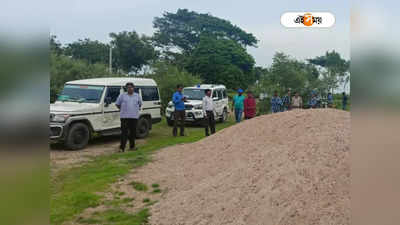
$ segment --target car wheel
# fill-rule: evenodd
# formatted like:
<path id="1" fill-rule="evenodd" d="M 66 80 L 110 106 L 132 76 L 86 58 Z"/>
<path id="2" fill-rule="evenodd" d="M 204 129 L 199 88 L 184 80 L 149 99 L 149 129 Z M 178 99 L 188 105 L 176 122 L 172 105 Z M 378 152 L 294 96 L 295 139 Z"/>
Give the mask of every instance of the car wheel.
<path id="1" fill-rule="evenodd" d="M 90 138 L 90 133 L 89 129 L 87 125 L 83 123 L 74 123 L 76 124 L 72 124 L 67 135 L 66 141 L 65 143 L 67 148 L 71 150 L 75 150 L 82 149 L 87 146 L 88 143 Z"/>
<path id="2" fill-rule="evenodd" d="M 223 112 L 222 117 L 221 116 L 220 121 L 221 123 L 226 121 L 228 118 L 228 112 L 226 108 L 225 108 Z"/>
<path id="3" fill-rule="evenodd" d="M 148 119 L 144 117 L 142 117 L 138 120 L 136 132 L 136 137 L 138 138 L 142 138 L 146 137 L 149 133 L 150 125 L 150 123 Z"/>

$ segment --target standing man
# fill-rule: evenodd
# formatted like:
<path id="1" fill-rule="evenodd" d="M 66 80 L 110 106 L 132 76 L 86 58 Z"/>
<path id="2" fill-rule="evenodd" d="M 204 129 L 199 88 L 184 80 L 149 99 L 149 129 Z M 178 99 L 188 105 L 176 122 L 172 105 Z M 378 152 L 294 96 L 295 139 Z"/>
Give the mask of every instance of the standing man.
<path id="1" fill-rule="evenodd" d="M 343 95 L 342 102 L 342 109 L 345 110 L 347 105 L 347 102 L 348 98 L 345 92 L 343 92 L 342 95 Z"/>
<path id="2" fill-rule="evenodd" d="M 332 108 L 333 104 L 333 96 L 331 92 L 329 92 L 327 98 L 328 107 L 331 108 Z"/>
<path id="3" fill-rule="evenodd" d="M 244 101 L 244 109 L 245 119 L 250 119 L 256 116 L 256 101 L 251 91 L 248 91 L 246 99 Z"/>
<path id="4" fill-rule="evenodd" d="M 292 108 L 302 108 L 303 106 L 302 97 L 298 95 L 300 94 L 297 92 L 295 92 L 295 97 L 294 95 L 291 102 L 292 104 Z"/>
<path id="5" fill-rule="evenodd" d="M 281 111 L 286 111 L 291 109 L 291 91 L 289 88 L 287 95 L 284 96 L 282 102 L 283 100 L 283 110 Z"/>
<path id="6" fill-rule="evenodd" d="M 203 102 L 202 104 L 203 112 L 205 116 L 205 135 L 208 136 L 209 136 L 209 127 L 211 131 L 211 135 L 215 133 L 215 114 L 216 112 L 213 100 L 211 96 L 211 91 L 210 89 L 206 89 L 205 92 L 205 97 L 203 97 Z"/>
<path id="7" fill-rule="evenodd" d="M 243 90 L 239 88 L 238 90 L 238 94 L 234 96 L 233 101 L 233 103 L 232 112 L 234 107 L 235 113 L 236 124 L 237 123 L 239 123 L 241 121 L 242 115 L 244 108 L 244 101 L 245 97 L 241 94 L 243 94 Z"/>
<path id="8" fill-rule="evenodd" d="M 177 127 L 179 122 L 180 130 L 180 136 L 184 136 L 184 132 L 185 112 L 185 107 L 184 103 L 186 100 L 185 96 L 182 95 L 183 85 L 179 84 L 177 86 L 177 90 L 173 95 L 172 100 L 175 107 L 174 115 L 174 119 L 173 136 L 177 137 Z"/>
<path id="9" fill-rule="evenodd" d="M 283 104 L 281 99 L 278 95 L 278 92 L 276 91 L 274 91 L 274 95 L 271 99 L 271 109 L 272 113 L 276 113 L 281 111 L 281 108 Z"/>
<path id="10" fill-rule="evenodd" d="M 318 104 L 318 100 L 316 94 L 313 92 L 312 96 L 309 103 L 310 108 L 317 108 Z"/>
<path id="11" fill-rule="evenodd" d="M 120 151 L 123 152 L 125 151 L 125 146 L 129 135 L 130 150 L 138 150 L 135 148 L 136 128 L 140 110 L 142 105 L 142 99 L 138 94 L 134 92 L 134 84 L 130 82 L 126 83 L 127 93 L 120 94 L 115 104 L 120 109 L 121 131 Z"/>

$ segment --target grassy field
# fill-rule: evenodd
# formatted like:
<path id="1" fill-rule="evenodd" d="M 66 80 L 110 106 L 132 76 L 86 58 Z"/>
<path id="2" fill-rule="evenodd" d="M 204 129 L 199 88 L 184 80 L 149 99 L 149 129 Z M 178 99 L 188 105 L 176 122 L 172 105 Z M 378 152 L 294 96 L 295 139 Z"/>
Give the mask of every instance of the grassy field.
<path id="1" fill-rule="evenodd" d="M 95 159 L 79 167 L 62 170 L 52 175 L 51 180 L 50 221 L 52 225 L 59 225 L 69 221 L 76 221 L 86 224 L 122 224 L 126 225 L 133 224 L 141 224 L 146 222 L 150 212 L 145 208 L 133 215 L 127 213 L 117 207 L 102 214 L 97 216 L 91 220 L 80 220 L 76 217 L 87 208 L 95 207 L 103 203 L 103 197 L 99 193 L 108 191 L 109 186 L 128 173 L 133 169 L 142 166 L 151 160 L 151 154 L 160 149 L 169 146 L 177 144 L 194 142 L 204 138 L 204 128 L 198 127 L 190 127 L 185 130 L 187 136 L 181 137 L 172 137 L 172 128 L 168 126 L 164 120 L 160 123 L 154 125 L 144 144 L 138 145 L 139 151 L 130 151 L 123 153 L 117 153 L 110 155 L 104 155 L 96 157 Z M 234 124 L 231 117 L 226 123 L 217 123 L 216 130 L 220 130 Z"/>

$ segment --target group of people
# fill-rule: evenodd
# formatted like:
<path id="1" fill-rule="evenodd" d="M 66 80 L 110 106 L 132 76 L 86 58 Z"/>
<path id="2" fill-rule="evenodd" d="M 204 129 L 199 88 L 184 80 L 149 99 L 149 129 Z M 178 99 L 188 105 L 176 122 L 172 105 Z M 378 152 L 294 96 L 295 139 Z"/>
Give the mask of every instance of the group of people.
<path id="1" fill-rule="evenodd" d="M 177 137 L 178 131 L 178 125 L 180 129 L 179 135 L 184 137 L 185 121 L 185 102 L 187 101 L 186 97 L 182 94 L 183 89 L 183 85 L 179 84 L 178 83 L 176 92 L 173 94 L 172 99 L 175 109 L 174 113 L 174 117 L 173 136 Z M 202 100 L 202 108 L 204 117 L 203 122 L 205 129 L 205 135 L 207 136 L 215 133 L 215 119 L 216 109 L 212 97 L 212 92 L 209 88 L 205 90 L 205 95 Z"/>
<path id="2" fill-rule="evenodd" d="M 303 106 L 303 102 L 302 98 L 297 91 L 293 97 L 291 94 L 291 90 L 289 90 L 287 94 L 282 98 L 279 97 L 277 91 L 274 91 L 274 94 L 270 101 L 271 109 L 272 113 L 282 112 L 285 111 L 298 108 L 302 108 Z"/>
<path id="3" fill-rule="evenodd" d="M 294 96 L 291 95 L 291 91 L 289 90 L 287 94 L 282 98 L 279 97 L 277 91 L 275 91 L 273 96 L 271 99 L 271 109 L 272 113 L 282 112 L 285 111 L 297 108 L 303 108 L 303 102 L 302 98 L 297 91 Z M 317 108 L 321 107 L 321 99 L 320 99 L 315 91 L 314 90 L 311 94 L 311 98 L 308 103 L 309 108 Z M 332 108 L 334 104 L 333 94 L 329 92 L 327 96 L 327 107 Z M 347 102 L 348 98 L 345 92 L 342 93 L 343 96 L 342 99 L 342 109 L 345 110 L 347 106 Z"/>
<path id="4" fill-rule="evenodd" d="M 138 150 L 135 146 L 136 128 L 142 105 L 142 100 L 138 93 L 134 93 L 134 84 L 129 81 L 126 85 L 127 92 L 120 94 L 115 104 L 120 109 L 121 131 L 120 151 L 124 152 L 128 139 L 131 150 Z M 244 91 L 238 88 L 238 92 L 233 99 L 232 111 L 234 111 L 236 123 L 241 122 L 244 113 L 244 119 L 250 119 L 256 116 L 256 100 L 250 91 L 247 92 L 247 97 L 243 96 Z M 184 86 L 179 84 L 176 91 L 172 97 L 172 101 L 175 107 L 174 118 L 174 124 L 172 132 L 173 136 L 178 136 L 178 125 L 180 129 L 179 135 L 184 137 L 185 109 L 185 103 L 187 100 L 182 91 Z M 272 113 L 280 112 L 298 108 L 303 108 L 303 100 L 297 91 L 292 97 L 290 89 L 287 94 L 282 98 L 280 98 L 277 91 L 275 91 L 270 103 Z M 208 136 L 215 133 L 215 121 L 216 109 L 212 97 L 212 91 L 206 88 L 202 106 L 204 117 L 203 123 L 205 128 L 205 135 Z M 319 103 L 317 95 L 313 91 L 309 106 L 312 108 L 316 108 Z M 330 92 L 327 97 L 328 106 L 332 108 L 333 102 L 333 96 Z M 347 106 L 347 97 L 344 91 L 343 93 L 342 104 L 344 110 Z"/>
<path id="5" fill-rule="evenodd" d="M 243 116 L 243 111 L 244 113 L 244 118 L 246 119 L 250 119 L 256 116 L 256 101 L 251 91 L 247 91 L 247 97 L 243 96 L 243 92 L 245 92 L 241 89 L 238 89 L 238 94 L 234 96 L 233 100 L 233 104 L 232 111 L 234 111 L 235 115 L 235 119 L 238 124 L 241 120 Z"/>

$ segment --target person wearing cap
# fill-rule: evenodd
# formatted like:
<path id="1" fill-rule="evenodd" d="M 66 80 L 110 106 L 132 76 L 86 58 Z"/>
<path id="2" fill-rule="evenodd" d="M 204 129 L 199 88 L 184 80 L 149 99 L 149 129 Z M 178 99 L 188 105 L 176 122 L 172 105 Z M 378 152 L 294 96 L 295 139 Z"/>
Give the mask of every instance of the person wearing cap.
<path id="1" fill-rule="evenodd" d="M 233 100 L 233 104 L 232 111 L 235 110 L 235 118 L 237 123 L 239 123 L 241 121 L 242 115 L 244 108 L 244 103 L 245 97 L 241 94 L 243 94 L 243 90 L 242 89 L 238 89 L 238 94 L 234 96 Z"/>
<path id="2" fill-rule="evenodd" d="M 247 94 L 247 96 L 244 101 L 244 111 L 245 119 L 250 119 L 256 116 L 256 101 L 251 91 L 248 91 Z"/>
<path id="3" fill-rule="evenodd" d="M 215 116 L 216 112 L 214 102 L 211 96 L 211 91 L 210 89 L 206 89 L 205 92 L 205 97 L 203 97 L 202 107 L 204 115 L 205 135 L 208 136 L 209 136 L 209 127 L 211 131 L 211 135 L 215 133 Z"/>
<path id="4" fill-rule="evenodd" d="M 117 99 L 115 104 L 120 111 L 121 130 L 120 151 L 124 153 L 127 141 L 129 137 L 130 150 L 138 150 L 135 147 L 136 129 L 139 116 L 139 112 L 141 108 L 142 104 L 142 99 L 138 94 L 134 92 L 134 84 L 129 81 L 126 85 L 127 93 L 121 93 Z"/>
<path id="5" fill-rule="evenodd" d="M 276 91 L 274 91 L 274 94 L 272 98 L 271 99 L 271 109 L 272 113 L 276 113 L 281 112 L 281 110 L 283 103 L 281 99 L 278 95 L 278 92 Z"/>
<path id="6" fill-rule="evenodd" d="M 177 137 L 177 130 L 178 124 L 179 122 L 180 130 L 180 136 L 184 136 L 184 132 L 185 112 L 185 107 L 184 103 L 186 100 L 185 96 L 182 94 L 183 86 L 184 85 L 178 84 L 177 87 L 177 91 L 173 94 L 172 101 L 174 105 L 175 109 L 174 114 L 174 119 L 173 136 Z"/>

